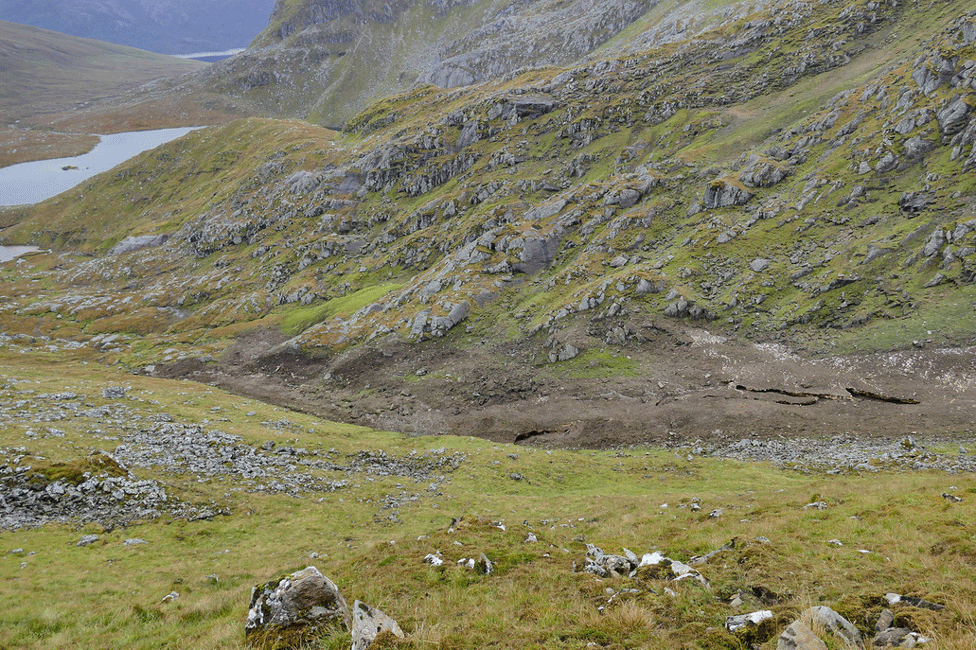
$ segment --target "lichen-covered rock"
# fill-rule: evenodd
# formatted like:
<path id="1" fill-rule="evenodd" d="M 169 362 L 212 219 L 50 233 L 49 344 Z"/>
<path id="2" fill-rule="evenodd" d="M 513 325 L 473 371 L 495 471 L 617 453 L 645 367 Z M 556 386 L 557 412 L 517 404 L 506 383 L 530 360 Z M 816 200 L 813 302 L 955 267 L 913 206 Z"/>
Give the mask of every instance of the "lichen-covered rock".
<path id="1" fill-rule="evenodd" d="M 308 642 L 328 626 L 339 624 L 350 627 L 352 619 L 347 605 L 337 586 L 314 567 L 308 567 L 301 571 L 253 588 L 245 631 L 247 641 L 252 647 L 269 650 L 298 647 Z"/>
<path id="2" fill-rule="evenodd" d="M 352 650 L 365 650 L 370 647 L 379 639 L 385 636 L 391 636 L 400 640 L 406 637 L 396 621 L 378 609 L 356 600 L 353 607 L 353 614 L 351 634 L 352 638 Z"/>
<path id="3" fill-rule="evenodd" d="M 804 624 L 800 621 L 795 621 L 780 636 L 777 643 L 777 650 L 827 650 L 826 644 L 820 639 Z"/>

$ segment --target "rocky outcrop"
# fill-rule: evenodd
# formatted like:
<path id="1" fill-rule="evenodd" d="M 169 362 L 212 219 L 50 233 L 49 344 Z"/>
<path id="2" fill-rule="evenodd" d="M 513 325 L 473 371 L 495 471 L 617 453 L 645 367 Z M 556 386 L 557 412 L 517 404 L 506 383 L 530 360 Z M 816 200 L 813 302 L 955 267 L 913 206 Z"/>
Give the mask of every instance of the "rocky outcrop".
<path id="1" fill-rule="evenodd" d="M 707 209 L 712 209 L 746 204 L 751 200 L 754 194 L 739 183 L 729 178 L 720 178 L 711 182 L 706 189 L 702 198 L 702 204 Z M 760 177 L 765 178 L 766 174 Z"/>

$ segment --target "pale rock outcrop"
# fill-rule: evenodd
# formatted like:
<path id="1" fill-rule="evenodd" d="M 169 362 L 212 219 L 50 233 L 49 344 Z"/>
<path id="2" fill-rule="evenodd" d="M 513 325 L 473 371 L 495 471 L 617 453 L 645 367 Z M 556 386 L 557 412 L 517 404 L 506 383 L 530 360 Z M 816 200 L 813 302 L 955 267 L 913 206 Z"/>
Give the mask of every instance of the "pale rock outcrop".
<path id="1" fill-rule="evenodd" d="M 351 634 L 352 638 L 352 650 L 365 650 L 370 647 L 377 638 L 383 635 L 389 635 L 402 640 L 405 635 L 395 620 L 376 608 L 356 600 L 353 605 Z"/>

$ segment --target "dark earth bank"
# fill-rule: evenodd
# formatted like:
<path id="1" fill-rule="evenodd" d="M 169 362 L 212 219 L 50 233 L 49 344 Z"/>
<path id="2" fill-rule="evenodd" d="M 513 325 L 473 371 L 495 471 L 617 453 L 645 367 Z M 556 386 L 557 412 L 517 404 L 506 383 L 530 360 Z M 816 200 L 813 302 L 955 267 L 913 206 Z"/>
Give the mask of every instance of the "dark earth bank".
<path id="1" fill-rule="evenodd" d="M 622 345 L 609 346 L 584 332 L 569 333 L 579 356 L 553 364 L 542 341 L 498 342 L 457 338 L 411 344 L 392 336 L 328 358 L 311 356 L 291 347 L 280 332 L 254 331 L 243 336 L 216 362 L 188 360 L 155 368 L 156 375 L 205 382 L 232 392 L 344 422 L 407 433 L 469 435 L 499 442 L 557 448 L 607 448 L 641 444 L 723 444 L 744 439 L 770 440 L 840 436 L 890 441 L 910 437 L 964 439 L 973 437 L 976 418 L 976 366 L 972 347 L 935 348 L 926 346 L 893 351 L 840 355 L 799 353 L 782 344 L 741 341 L 665 320 L 623 325 L 630 335 Z M 566 344 L 549 341 L 549 348 Z"/>

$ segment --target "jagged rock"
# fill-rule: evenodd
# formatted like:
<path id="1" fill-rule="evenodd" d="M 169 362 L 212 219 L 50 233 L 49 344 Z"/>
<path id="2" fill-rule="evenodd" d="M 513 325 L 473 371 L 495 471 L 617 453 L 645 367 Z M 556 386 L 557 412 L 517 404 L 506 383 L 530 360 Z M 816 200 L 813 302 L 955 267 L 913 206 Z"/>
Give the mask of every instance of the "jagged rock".
<path id="1" fill-rule="evenodd" d="M 789 168 L 776 162 L 753 155 L 747 161 L 743 170 L 739 176 L 739 180 L 745 185 L 751 187 L 770 187 L 779 183 L 789 174 Z"/>
<path id="2" fill-rule="evenodd" d="M 481 123 L 476 118 L 466 123 L 461 130 L 456 146 L 458 149 L 462 149 L 475 143 L 480 139 L 480 133 Z"/>
<path id="3" fill-rule="evenodd" d="M 945 276 L 940 273 L 936 273 L 936 275 L 930 280 L 923 285 L 924 288 L 931 288 L 939 285 L 945 280 Z"/>
<path id="4" fill-rule="evenodd" d="M 434 554 L 427 554 L 423 559 L 423 563 L 429 564 L 434 567 L 438 567 L 443 565 L 444 563 L 443 559 L 439 556 Z"/>
<path id="5" fill-rule="evenodd" d="M 481 553 L 478 559 L 475 567 L 478 572 L 485 575 L 489 575 L 494 573 L 495 567 L 493 562 L 483 553 Z"/>
<path id="6" fill-rule="evenodd" d="M 549 360 L 553 363 L 571 360 L 580 354 L 581 351 L 576 347 L 569 343 L 564 343 L 552 349 L 549 353 Z"/>
<path id="7" fill-rule="evenodd" d="M 777 643 L 777 650 L 827 650 L 826 644 L 813 633 L 805 624 L 800 621 L 795 621 L 780 636 Z"/>
<path id="8" fill-rule="evenodd" d="M 881 614 L 875 626 L 877 631 L 881 632 L 890 628 L 894 620 L 894 615 L 892 611 L 888 609 L 884 609 Z"/>
<path id="9" fill-rule="evenodd" d="M 884 597 L 887 602 L 891 605 L 902 603 L 915 607 L 937 611 L 945 609 L 944 605 L 931 602 L 920 598 L 908 596 L 904 596 L 894 593 L 886 593 Z"/>
<path id="10" fill-rule="evenodd" d="M 352 650 L 367 650 L 378 638 L 388 635 L 398 639 L 406 638 L 404 634 L 395 620 L 376 608 L 356 600 L 353 605 L 351 634 L 352 638 Z"/>
<path id="11" fill-rule="evenodd" d="M 249 645 L 259 648 L 286 648 L 299 646 L 315 637 L 323 627 L 337 623 L 350 627 L 351 619 L 347 604 L 335 584 L 313 567 L 307 568 L 283 578 L 253 587 L 245 631 Z"/>
<path id="12" fill-rule="evenodd" d="M 669 304 L 664 310 L 664 315 L 670 317 L 675 317 L 682 318 L 689 315 L 689 311 L 690 303 L 683 298 L 680 299 Z"/>
<path id="13" fill-rule="evenodd" d="M 805 611 L 801 616 L 810 618 L 815 625 L 819 625 L 832 632 L 843 642 L 853 645 L 859 646 L 863 645 L 861 634 L 850 622 L 831 608 L 824 606 L 815 606 Z"/>
<path id="14" fill-rule="evenodd" d="M 936 228 L 933 232 L 923 249 L 922 254 L 926 257 L 934 257 L 942 248 L 946 244 L 947 240 L 945 233 L 941 228 Z"/>
<path id="15" fill-rule="evenodd" d="M 903 211 L 911 213 L 917 213 L 923 210 L 931 201 L 931 196 L 923 192 L 906 192 L 901 195 L 898 202 L 899 206 Z"/>
<path id="16" fill-rule="evenodd" d="M 101 396 L 105 399 L 110 399 L 115 400 L 124 398 L 128 389 L 124 387 L 114 386 L 103 388 Z"/>
<path id="17" fill-rule="evenodd" d="M 617 205 L 621 208 L 626 209 L 632 207 L 638 203 L 642 196 L 641 192 L 635 189 L 627 188 L 607 195 L 604 199 L 604 205 Z"/>
<path id="18" fill-rule="evenodd" d="M 653 283 L 643 278 L 637 283 L 636 292 L 639 295 L 643 295 L 663 292 L 666 287 L 666 282 L 663 280 Z"/>
<path id="19" fill-rule="evenodd" d="M 930 151 L 936 146 L 934 142 L 930 141 L 919 136 L 915 136 L 905 141 L 904 145 L 905 155 L 912 160 L 916 160 L 920 158 L 926 153 Z"/>
<path id="20" fill-rule="evenodd" d="M 707 209 L 711 209 L 746 204 L 755 195 L 737 182 L 727 178 L 720 178 L 711 182 L 705 191 L 702 201 L 703 206 Z"/>
<path id="21" fill-rule="evenodd" d="M 516 114 L 523 119 L 534 119 L 552 111 L 555 107 L 557 102 L 554 98 L 548 95 L 538 94 L 521 95 L 512 101 L 512 106 Z"/>
<path id="22" fill-rule="evenodd" d="M 886 173 L 895 169 L 898 165 L 898 157 L 889 152 L 887 153 L 879 160 L 875 166 L 875 170 L 880 173 Z"/>
<path id="23" fill-rule="evenodd" d="M 467 318 L 471 312 L 471 308 L 469 303 L 466 301 L 453 306 L 447 316 L 438 316 L 430 319 L 430 325 L 431 331 L 434 336 L 442 336 L 448 331 Z"/>
<path id="24" fill-rule="evenodd" d="M 510 250 L 521 244 L 521 249 L 519 253 L 519 262 L 512 265 L 514 270 L 528 275 L 532 275 L 547 267 L 552 263 L 559 248 L 563 232 L 559 229 L 545 236 L 527 238 L 511 243 Z"/>
<path id="25" fill-rule="evenodd" d="M 972 110 L 971 99 L 964 95 L 955 95 L 948 103 L 945 107 L 936 112 L 936 118 L 938 122 L 940 131 L 943 136 L 943 141 L 947 142 L 950 137 L 961 131 L 965 128 L 968 117 Z"/>
<path id="26" fill-rule="evenodd" d="M 679 561 L 669 558 L 658 552 L 645 554 L 636 568 L 639 572 L 644 567 L 660 567 L 666 570 L 666 577 L 671 579 L 676 582 L 688 579 L 692 579 L 700 582 L 703 586 L 708 587 L 710 582 L 698 571 L 689 565 Z"/>
<path id="27" fill-rule="evenodd" d="M 76 546 L 81 547 L 89 545 L 94 543 L 99 540 L 99 535 L 84 535 L 76 544 Z"/>
<path id="28" fill-rule="evenodd" d="M 732 616 L 727 617 L 725 621 L 725 627 L 728 631 L 733 632 L 738 629 L 744 627 L 757 625 L 767 619 L 772 618 L 773 614 L 771 610 L 761 610 L 752 613 Z"/>

